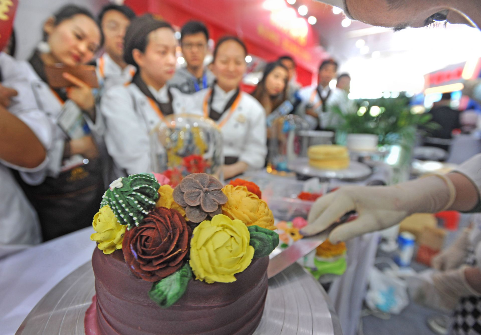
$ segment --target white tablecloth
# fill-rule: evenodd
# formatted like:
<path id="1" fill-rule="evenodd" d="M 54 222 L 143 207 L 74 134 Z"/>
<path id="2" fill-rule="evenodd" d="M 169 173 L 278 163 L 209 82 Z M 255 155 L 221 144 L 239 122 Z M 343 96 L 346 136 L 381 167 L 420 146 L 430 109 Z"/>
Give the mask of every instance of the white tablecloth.
<path id="1" fill-rule="evenodd" d="M 5 335 L 15 334 L 22 322 L 32 309 L 44 296 L 49 291 L 66 276 L 81 265 L 90 260 L 96 244 L 90 240 L 90 235 L 94 232 L 92 228 L 86 228 L 79 231 L 25 250 L 0 260 L 0 334 Z"/>

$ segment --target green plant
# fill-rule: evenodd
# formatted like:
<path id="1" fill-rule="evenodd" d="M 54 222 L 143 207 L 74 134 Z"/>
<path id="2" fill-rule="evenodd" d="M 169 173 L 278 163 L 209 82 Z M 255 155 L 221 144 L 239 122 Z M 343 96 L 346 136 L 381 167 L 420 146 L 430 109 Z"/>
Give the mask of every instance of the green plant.
<path id="1" fill-rule="evenodd" d="M 372 100 L 365 100 L 357 101 L 357 106 L 352 110 L 344 114 L 338 106 L 333 106 L 331 110 L 340 117 L 341 121 L 338 130 L 350 133 L 360 133 L 375 134 L 379 136 L 379 145 L 390 145 L 397 144 L 410 146 L 414 143 L 417 131 L 420 126 L 425 130 L 437 129 L 439 125 L 430 121 L 432 116 L 428 114 L 416 114 L 412 113 L 409 105 L 409 99 L 404 94 L 397 98 L 384 98 Z"/>

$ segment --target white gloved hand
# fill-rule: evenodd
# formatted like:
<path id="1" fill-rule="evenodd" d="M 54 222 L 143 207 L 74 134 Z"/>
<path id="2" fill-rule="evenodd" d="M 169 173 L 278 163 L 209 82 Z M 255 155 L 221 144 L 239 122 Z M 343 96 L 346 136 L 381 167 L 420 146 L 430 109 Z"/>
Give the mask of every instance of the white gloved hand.
<path id="1" fill-rule="evenodd" d="M 459 299 L 463 297 L 476 296 L 481 295 L 471 287 L 466 280 L 465 271 L 468 267 L 463 265 L 461 268 L 445 272 L 437 272 L 432 274 L 431 278 L 423 278 L 423 283 L 413 290 L 408 290 L 413 301 L 431 308 L 439 309 L 447 311 L 452 311 L 459 302 Z"/>
<path id="2" fill-rule="evenodd" d="M 448 177 L 431 176 L 413 181 L 392 186 L 350 187 L 343 187 L 338 190 L 320 198 L 313 205 L 308 218 L 309 225 L 303 228 L 301 233 L 305 236 L 314 235 L 326 229 L 348 212 L 355 211 L 359 214 L 356 220 L 342 224 L 331 232 L 329 238 L 332 243 L 338 243 L 366 233 L 387 228 L 399 223 L 406 217 L 414 213 L 435 213 L 444 209 L 453 203 L 455 195 L 455 189 Z"/>
<path id="3" fill-rule="evenodd" d="M 443 251 L 434 257 L 431 262 L 432 267 L 437 270 L 441 271 L 445 271 L 455 269 L 461 266 L 465 262 L 470 244 L 469 237 L 470 229 L 463 229 L 463 230 L 453 244 Z"/>

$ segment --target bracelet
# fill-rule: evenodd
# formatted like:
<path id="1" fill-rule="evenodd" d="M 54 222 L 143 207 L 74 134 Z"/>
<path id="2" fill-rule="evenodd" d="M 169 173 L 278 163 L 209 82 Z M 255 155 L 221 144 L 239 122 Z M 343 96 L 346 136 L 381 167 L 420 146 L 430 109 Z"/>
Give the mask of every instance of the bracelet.
<path id="1" fill-rule="evenodd" d="M 448 175 L 441 174 L 431 173 L 433 174 L 428 174 L 421 177 L 421 178 L 430 177 L 432 176 L 437 177 L 443 180 L 447 186 L 449 191 L 449 200 L 448 202 L 440 212 L 445 211 L 451 207 L 455 201 L 457 192 L 453 183 L 447 176 Z"/>

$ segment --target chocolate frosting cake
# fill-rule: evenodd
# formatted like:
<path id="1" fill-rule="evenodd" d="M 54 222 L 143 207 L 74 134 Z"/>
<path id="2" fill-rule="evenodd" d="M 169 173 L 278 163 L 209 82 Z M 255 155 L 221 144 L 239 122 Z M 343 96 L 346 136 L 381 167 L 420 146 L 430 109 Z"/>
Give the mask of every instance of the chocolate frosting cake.
<path id="1" fill-rule="evenodd" d="M 234 334 L 245 335 L 253 333 L 261 320 L 268 287 L 267 273 L 268 257 L 254 259 L 248 268 L 243 272 L 236 275 L 237 280 L 232 283 L 220 283 L 208 284 L 195 280 L 191 280 L 184 295 L 173 305 L 166 309 L 161 308 L 150 299 L 147 293 L 151 287 L 151 283 L 135 277 L 126 264 L 121 249 L 110 255 L 103 254 L 101 250 L 95 249 L 92 260 L 92 264 L 95 276 L 96 300 L 96 326 L 98 334 L 107 335 L 119 334 L 126 335 L 155 334 L 202 334 L 219 335 Z M 86 325 L 86 334 L 94 334 L 88 330 L 93 329 L 92 325 Z"/>

